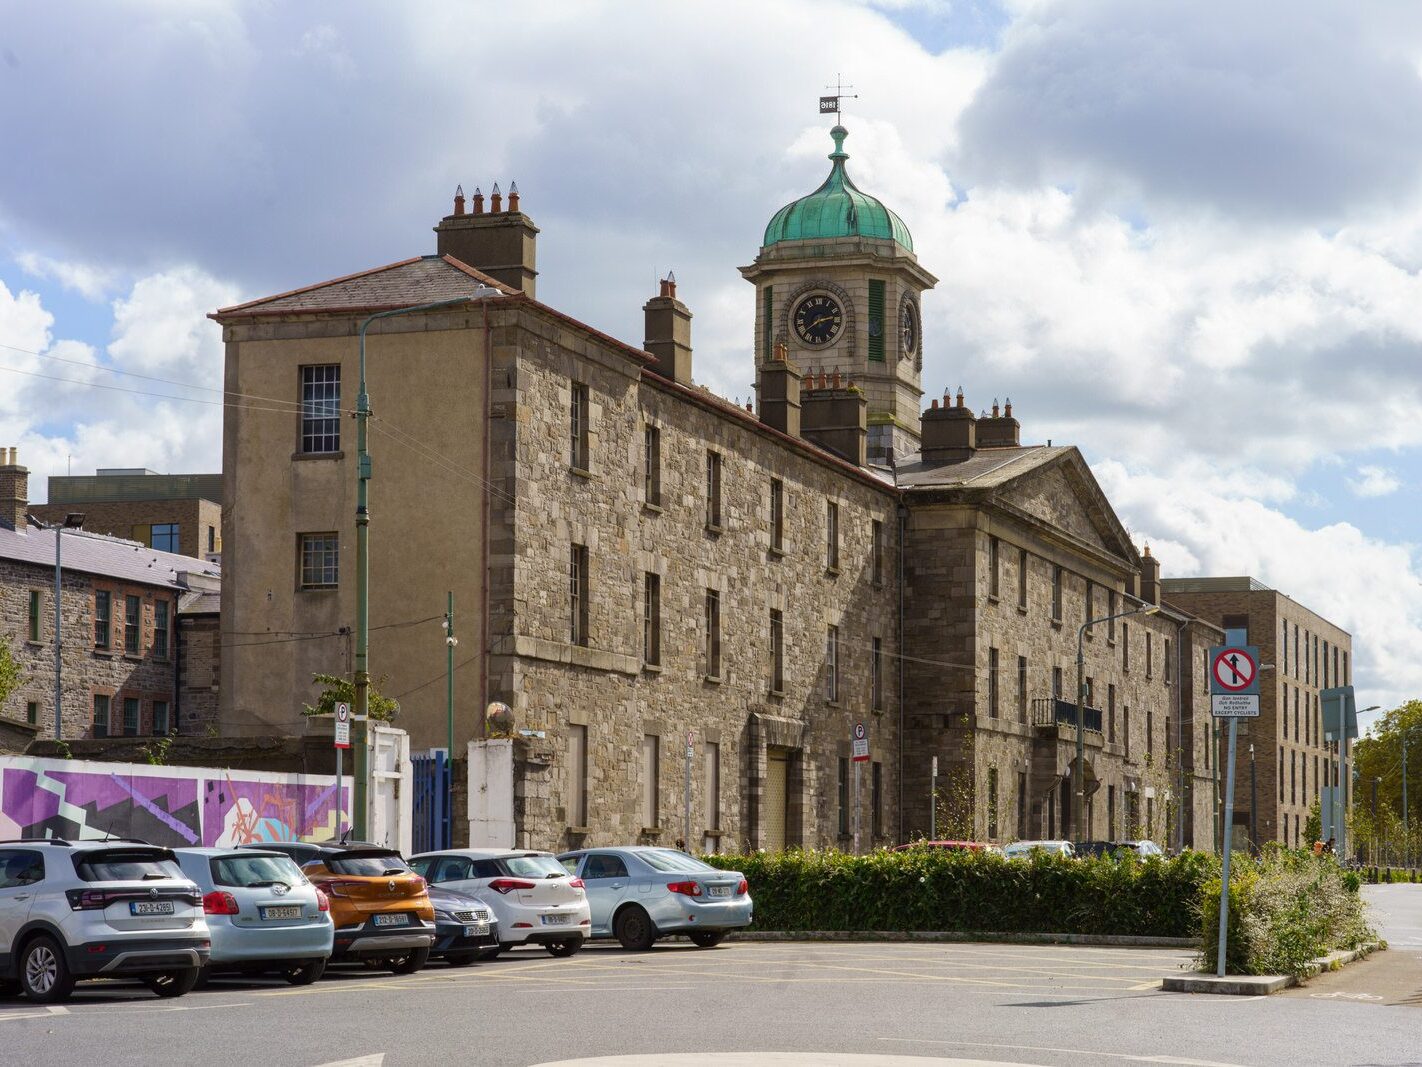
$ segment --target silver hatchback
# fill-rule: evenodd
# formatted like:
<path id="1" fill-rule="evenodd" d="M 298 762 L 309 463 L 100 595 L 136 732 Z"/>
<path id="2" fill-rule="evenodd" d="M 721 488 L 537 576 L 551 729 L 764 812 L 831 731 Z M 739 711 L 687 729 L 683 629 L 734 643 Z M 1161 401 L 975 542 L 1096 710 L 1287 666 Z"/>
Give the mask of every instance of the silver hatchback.
<path id="1" fill-rule="evenodd" d="M 326 896 L 309 882 L 291 858 L 281 853 L 232 848 L 188 848 L 173 850 L 184 874 L 199 886 L 211 940 L 211 956 L 203 975 L 217 971 L 279 971 L 291 984 L 307 984 L 320 979 L 333 948 L 334 928 Z"/>
<path id="2" fill-rule="evenodd" d="M 580 850 L 558 856 L 566 869 L 583 880 L 591 912 L 591 937 L 616 937 L 626 949 L 648 950 L 658 938 L 675 934 L 686 935 L 696 946 L 708 948 L 717 945 L 728 931 L 747 926 L 752 922 L 753 904 L 746 878 L 739 872 L 717 869 L 681 851 L 659 847 L 631 846 Z"/>

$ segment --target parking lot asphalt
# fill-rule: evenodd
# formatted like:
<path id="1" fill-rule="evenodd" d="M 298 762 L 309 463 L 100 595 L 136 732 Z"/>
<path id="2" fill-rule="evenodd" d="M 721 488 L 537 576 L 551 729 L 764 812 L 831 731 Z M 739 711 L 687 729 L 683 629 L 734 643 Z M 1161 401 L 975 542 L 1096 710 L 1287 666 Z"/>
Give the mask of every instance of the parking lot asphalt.
<path id="1" fill-rule="evenodd" d="M 134 983 L 86 983 L 63 1008 L 43 1008 L 21 1000 L 0 1000 L 0 1045 L 5 1063 L 66 1063 L 99 1059 L 108 1067 L 177 1063 L 383 1067 L 444 1062 L 538 1065 L 609 1057 L 642 1056 L 631 1064 L 690 1063 L 683 1057 L 706 1052 L 737 1053 L 745 1063 L 816 1064 L 855 1054 L 863 1066 L 910 1056 L 922 1063 L 1021 1063 L 1051 1066 L 1156 1063 L 1218 1067 L 1344 1063 L 1403 1064 L 1422 1060 L 1417 1008 L 1382 1005 L 1362 1010 L 1347 1002 L 1173 995 L 1158 991 L 1161 974 L 1189 963 L 1186 951 L 1069 946 L 894 943 L 727 943 L 712 951 L 668 941 L 643 954 L 597 944 L 564 961 L 530 948 L 459 970 L 437 963 L 407 978 L 340 966 L 313 987 L 293 987 L 276 980 L 216 979 L 207 990 L 167 1002 Z"/>

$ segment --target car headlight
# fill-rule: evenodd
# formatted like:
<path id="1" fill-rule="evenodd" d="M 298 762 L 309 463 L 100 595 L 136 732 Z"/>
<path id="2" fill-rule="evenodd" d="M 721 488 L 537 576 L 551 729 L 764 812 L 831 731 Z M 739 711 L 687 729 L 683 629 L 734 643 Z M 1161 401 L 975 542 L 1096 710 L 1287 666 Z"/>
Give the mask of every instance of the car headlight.
<path id="1" fill-rule="evenodd" d="M 453 917 L 449 912 L 439 909 L 435 909 L 434 913 L 436 920 L 454 921 Z"/>

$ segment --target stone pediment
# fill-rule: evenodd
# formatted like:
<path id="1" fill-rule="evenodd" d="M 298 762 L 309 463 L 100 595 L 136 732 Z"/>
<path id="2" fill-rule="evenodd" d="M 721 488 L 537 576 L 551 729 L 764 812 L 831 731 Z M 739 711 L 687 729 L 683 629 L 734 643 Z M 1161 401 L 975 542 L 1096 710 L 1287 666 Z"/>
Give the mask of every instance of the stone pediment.
<path id="1" fill-rule="evenodd" d="M 1074 449 L 1056 461 L 1008 481 L 995 494 L 999 500 L 1098 549 L 1134 563 L 1138 562 L 1135 548 L 1088 467 Z"/>

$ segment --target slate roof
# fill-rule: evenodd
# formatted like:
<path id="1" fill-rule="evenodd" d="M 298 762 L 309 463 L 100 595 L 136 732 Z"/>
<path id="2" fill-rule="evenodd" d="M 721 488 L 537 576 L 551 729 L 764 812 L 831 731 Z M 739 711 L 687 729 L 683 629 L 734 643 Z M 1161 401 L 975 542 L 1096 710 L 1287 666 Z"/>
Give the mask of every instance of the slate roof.
<path id="1" fill-rule="evenodd" d="M 378 310 L 473 296 L 480 286 L 491 287 L 509 296 L 519 292 L 450 256 L 431 255 L 413 258 L 287 292 L 218 310 L 212 317 L 281 314 L 320 311 Z"/>
<path id="2" fill-rule="evenodd" d="M 904 489 L 933 488 L 991 489 L 999 487 L 1072 451 L 1072 446 L 1029 445 L 1025 446 L 980 449 L 969 459 L 959 462 L 924 462 L 919 454 L 906 455 L 897 467 L 898 485 Z"/>
<path id="3" fill-rule="evenodd" d="M 145 584 L 180 590 L 188 588 L 179 576 L 184 572 L 203 574 L 215 578 L 220 576 L 220 566 L 196 558 L 152 549 L 133 541 L 80 531 L 70 531 L 63 534 L 61 567 L 65 571 L 75 571 L 137 584 Z M 52 574 L 55 556 L 55 530 L 27 528 L 23 533 L 0 524 L 0 559 L 44 567 Z"/>

